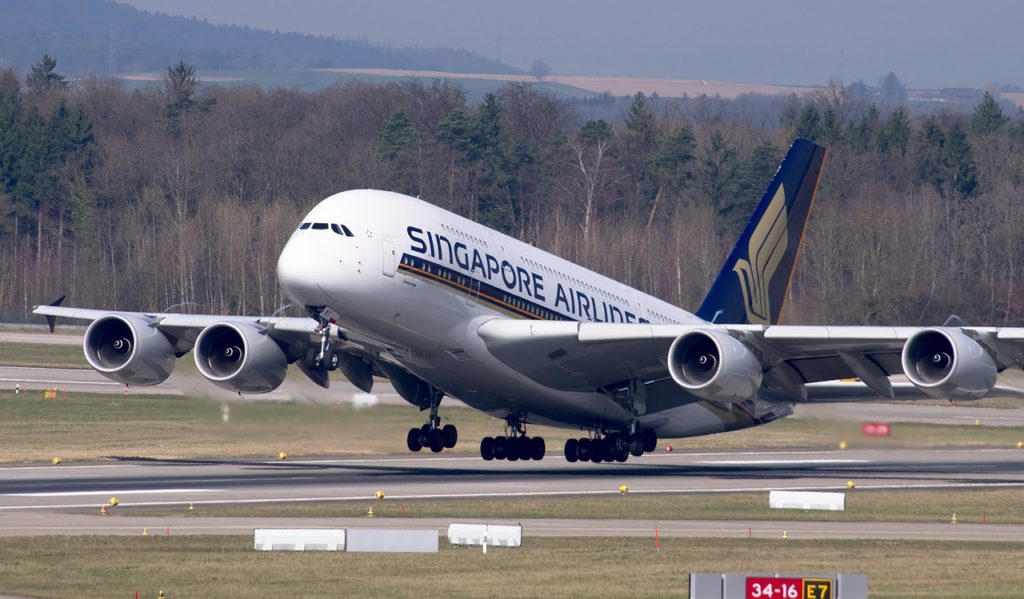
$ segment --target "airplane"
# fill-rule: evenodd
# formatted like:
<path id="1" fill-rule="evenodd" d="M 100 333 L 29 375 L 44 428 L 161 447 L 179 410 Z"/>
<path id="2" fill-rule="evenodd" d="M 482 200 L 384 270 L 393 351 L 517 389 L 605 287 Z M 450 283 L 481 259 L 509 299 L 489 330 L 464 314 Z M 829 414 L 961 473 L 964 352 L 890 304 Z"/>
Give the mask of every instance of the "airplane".
<path id="1" fill-rule="evenodd" d="M 796 403 L 937 398 L 972 401 L 994 391 L 1019 395 L 1019 391 L 996 384 L 999 371 L 1024 364 L 1024 329 L 944 325 L 927 327 L 779 325 L 780 319 L 825 160 L 825 148 L 809 140 L 794 141 L 697 312 L 690 312 L 419 199 L 380 190 L 349 190 L 323 199 L 299 223 L 280 254 L 277 270 L 280 285 L 308 317 L 228 316 L 116 311 L 60 307 L 61 300 L 33 309 L 53 326 L 57 317 L 90 321 L 83 344 L 88 364 L 107 377 L 127 385 L 157 385 L 169 377 L 176 359 L 191 351 L 200 374 L 217 386 L 241 393 L 264 393 L 280 386 L 291 363 L 317 384 L 328 388 L 330 371 L 340 370 L 355 387 L 369 393 L 376 377 L 386 377 L 401 397 L 428 414 L 425 424 L 407 431 L 408 449 L 439 452 L 458 443 L 458 429 L 438 416 L 442 398 L 448 396 L 504 421 L 504 433 L 480 440 L 482 460 L 542 460 L 547 450 L 543 437 L 527 435 L 527 425 L 542 424 L 581 431 L 561 451 L 568 462 L 620 462 L 656 449 L 658 439 L 691 437 L 764 425 L 790 415 Z M 891 375 L 905 375 L 907 382 L 889 380 Z"/>

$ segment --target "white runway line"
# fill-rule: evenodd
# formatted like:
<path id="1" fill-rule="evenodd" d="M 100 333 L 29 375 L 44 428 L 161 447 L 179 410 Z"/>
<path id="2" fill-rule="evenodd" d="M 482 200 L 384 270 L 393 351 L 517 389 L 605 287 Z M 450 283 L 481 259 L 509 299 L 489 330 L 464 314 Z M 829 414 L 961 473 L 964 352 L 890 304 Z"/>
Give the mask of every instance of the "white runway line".
<path id="1" fill-rule="evenodd" d="M 128 495 L 151 494 L 194 493 L 203 493 L 220 492 L 223 490 L 213 489 L 198 489 L 182 488 L 180 489 L 121 490 L 85 491 L 53 492 L 15 493 L 4 494 L 1 496 L 10 497 L 62 497 L 85 496 L 109 496 Z"/>
<path id="2" fill-rule="evenodd" d="M 867 463 L 871 461 L 866 459 L 804 459 L 800 460 L 715 460 L 699 461 L 694 463 L 701 465 L 742 465 L 746 466 L 757 465 L 799 465 L 822 464 L 856 464 Z"/>

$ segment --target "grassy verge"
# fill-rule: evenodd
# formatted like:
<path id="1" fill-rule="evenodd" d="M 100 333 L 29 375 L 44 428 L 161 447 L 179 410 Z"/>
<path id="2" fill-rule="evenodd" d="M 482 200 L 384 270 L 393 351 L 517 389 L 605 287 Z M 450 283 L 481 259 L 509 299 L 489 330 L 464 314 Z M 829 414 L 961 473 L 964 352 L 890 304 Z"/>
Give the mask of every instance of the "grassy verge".
<path id="1" fill-rule="evenodd" d="M 61 368 L 91 368 L 84 356 L 82 347 L 78 345 L 54 345 L 23 343 L 1 343 L 0 348 L 0 365 Z"/>
<path id="2" fill-rule="evenodd" d="M 326 406 L 283 402 L 231 403 L 229 423 L 222 422 L 221 403 L 202 399 L 135 395 L 68 394 L 56 400 L 42 400 L 42 392 L 16 395 L 11 391 L 0 392 L 0 436 L 4 441 L 0 461 L 47 461 L 55 455 L 73 461 L 111 456 L 173 458 L 274 456 L 280 450 L 292 456 L 329 455 L 405 454 L 406 430 L 423 422 L 423 415 L 411 406 L 382 405 L 359 410 L 349 405 Z M 796 447 L 811 448 L 835 447 L 839 440 L 847 439 L 851 448 L 880 446 L 927 447 L 932 446 L 1013 447 L 1022 436 L 1019 430 L 1010 427 L 958 426 L 901 423 L 894 425 L 892 437 L 881 439 L 861 438 L 857 424 L 822 420 L 788 419 L 764 427 L 671 442 L 677 449 L 786 448 Z M 465 408 L 444 407 L 442 417 L 458 425 L 461 441 L 455 450 L 473 455 L 482 436 L 502 434 L 502 422 Z M 558 460 L 563 440 L 579 432 L 531 426 L 530 434 L 546 436 L 550 457 Z"/>
<path id="3" fill-rule="evenodd" d="M 638 495 L 594 497 L 507 498 L 498 500 L 478 500 L 421 501 L 387 500 L 376 502 L 368 496 L 365 503 L 316 503 L 213 506 L 209 508 L 212 515 L 225 517 L 360 517 L 365 515 L 368 506 L 372 506 L 376 517 L 450 517 L 503 519 L 510 520 L 532 518 L 620 518 L 666 520 L 734 520 L 908 522 L 949 522 L 954 511 L 960 522 L 1024 524 L 1024 505 L 1021 501 L 1021 488 L 991 490 L 895 491 L 851 491 L 846 494 L 846 510 L 841 512 L 769 509 L 767 493 L 749 493 L 674 495 Z M 188 513 L 182 508 L 134 508 L 123 505 L 117 514 L 125 516 L 179 516 Z M 198 513 L 206 513 L 207 507 L 197 502 Z"/>
<path id="4" fill-rule="evenodd" d="M 662 539 L 660 552 L 649 539 L 549 538 L 528 539 L 521 549 L 492 550 L 485 556 L 479 550 L 451 548 L 442 540 L 440 553 L 434 555 L 253 552 L 251 537 L 218 536 L 152 537 L 52 537 L 6 538 L 0 546 L 0 591 L 43 597 L 131 597 L 137 589 L 140 597 L 155 597 L 161 588 L 169 599 L 193 597 L 309 597 L 332 596 L 387 597 L 475 597 L 498 594 L 504 597 L 687 597 L 688 573 L 706 571 L 867 572 L 871 597 L 1020 597 L 1021 573 L 1010 564 L 1024 563 L 1024 543 L 991 543 L 679 539 Z"/>

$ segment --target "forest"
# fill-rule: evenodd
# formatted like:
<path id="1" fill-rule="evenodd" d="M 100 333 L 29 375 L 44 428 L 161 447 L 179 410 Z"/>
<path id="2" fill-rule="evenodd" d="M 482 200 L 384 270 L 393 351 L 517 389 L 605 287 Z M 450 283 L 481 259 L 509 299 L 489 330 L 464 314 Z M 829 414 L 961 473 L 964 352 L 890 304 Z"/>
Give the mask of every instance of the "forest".
<path id="1" fill-rule="evenodd" d="M 967 324 L 1024 324 L 1024 265 L 1024 123 L 988 92 L 970 115 L 936 111 L 913 115 L 896 102 L 878 105 L 838 83 L 805 97 L 736 99 L 634 97 L 602 106 L 553 98 L 528 84 L 511 84 L 471 105 L 462 89 L 445 81 L 380 84 L 349 82 L 307 94 L 293 89 L 201 85 L 191 64 L 173 63 L 160 84 L 129 91 L 114 79 L 88 78 L 69 85 L 48 55 L 26 72 L 0 71 L 0 313 L 7 321 L 28 321 L 31 307 L 67 293 L 69 305 L 131 310 L 162 310 L 177 304 L 206 313 L 269 314 L 288 302 L 275 280 L 277 254 L 304 213 L 329 194 L 353 188 L 388 189 L 420 197 L 690 310 L 695 310 L 793 138 L 810 137 L 830 149 L 783 319 L 785 323 L 940 324 L 955 313 Z"/>

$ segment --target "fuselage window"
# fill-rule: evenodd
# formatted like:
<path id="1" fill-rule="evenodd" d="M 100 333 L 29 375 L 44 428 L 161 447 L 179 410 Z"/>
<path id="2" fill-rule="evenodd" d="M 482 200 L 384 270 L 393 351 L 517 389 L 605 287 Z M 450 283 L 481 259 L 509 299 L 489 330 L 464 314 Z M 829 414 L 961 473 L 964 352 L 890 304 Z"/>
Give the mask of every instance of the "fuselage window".
<path id="1" fill-rule="evenodd" d="M 311 224 L 312 223 L 307 222 L 306 223 L 302 223 L 299 228 L 301 230 L 305 230 L 310 228 Z"/>
<path id="2" fill-rule="evenodd" d="M 326 223 L 315 223 L 312 225 L 312 229 L 317 230 L 324 230 L 328 229 L 328 224 Z"/>

